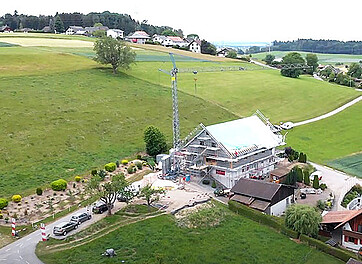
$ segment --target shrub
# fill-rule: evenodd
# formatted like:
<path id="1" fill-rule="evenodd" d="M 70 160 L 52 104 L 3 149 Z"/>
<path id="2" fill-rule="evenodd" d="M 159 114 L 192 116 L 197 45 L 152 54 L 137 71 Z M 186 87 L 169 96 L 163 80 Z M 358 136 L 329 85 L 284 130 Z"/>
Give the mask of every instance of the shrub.
<path id="1" fill-rule="evenodd" d="M 57 180 L 52 182 L 51 185 L 52 190 L 57 191 L 64 191 L 67 187 L 67 182 L 63 179 L 59 179 Z"/>
<path id="2" fill-rule="evenodd" d="M 0 219 L 3 219 L 3 215 L 1 213 L 0 215 Z"/>
<path id="3" fill-rule="evenodd" d="M 82 178 L 79 176 L 75 176 L 75 180 L 76 182 L 80 182 Z"/>
<path id="4" fill-rule="evenodd" d="M 127 165 L 129 161 L 125 159 L 120 162 L 124 165 Z"/>
<path id="5" fill-rule="evenodd" d="M 320 189 L 324 190 L 328 187 L 327 186 L 325 183 L 321 183 L 323 184 L 320 184 L 319 188 L 320 186 Z"/>
<path id="6" fill-rule="evenodd" d="M 141 160 L 141 158 L 142 158 L 140 154 L 137 154 L 136 157 L 136 159 Z"/>
<path id="7" fill-rule="evenodd" d="M 134 173 L 135 172 L 135 168 L 137 168 L 132 165 L 127 168 L 127 173 L 130 174 Z"/>
<path id="8" fill-rule="evenodd" d="M 106 175 L 107 174 L 105 170 L 100 170 L 98 173 L 98 175 L 103 181 Z"/>
<path id="9" fill-rule="evenodd" d="M 0 198 L 0 210 L 4 208 L 8 205 L 8 203 L 7 199 L 3 198 Z"/>
<path id="10" fill-rule="evenodd" d="M 143 166 L 141 162 L 137 161 L 136 163 L 135 161 L 135 164 L 137 168 L 137 169 L 141 170 Z"/>
<path id="11" fill-rule="evenodd" d="M 38 187 L 36 190 L 36 194 L 40 196 L 40 194 L 41 196 L 43 192 L 42 188 Z"/>
<path id="12" fill-rule="evenodd" d="M 216 184 L 215 179 L 212 183 L 211 187 L 214 188 L 216 188 Z"/>
<path id="13" fill-rule="evenodd" d="M 319 225 L 322 219 L 320 213 L 316 211 L 316 209 L 310 206 L 301 204 L 295 204 L 288 207 L 286 211 L 285 218 L 285 226 L 299 233 L 304 234 L 315 237 L 318 235 Z"/>
<path id="14" fill-rule="evenodd" d="M 203 184 L 208 185 L 210 184 L 210 180 L 206 179 L 205 178 L 202 182 Z"/>
<path id="15" fill-rule="evenodd" d="M 115 163 L 111 162 L 111 163 L 106 164 L 104 167 L 105 170 L 109 172 L 111 172 L 115 171 L 117 167 Z"/>
<path id="16" fill-rule="evenodd" d="M 98 173 L 97 169 L 93 169 L 92 171 L 91 169 L 91 175 L 94 176 L 98 174 Z"/>
<path id="17" fill-rule="evenodd" d="M 315 175 L 313 181 L 313 188 L 315 189 L 319 189 L 319 179 L 317 175 Z"/>
<path id="18" fill-rule="evenodd" d="M 76 183 L 73 182 L 73 188 L 76 188 Z"/>
<path id="19" fill-rule="evenodd" d="M 324 211 L 322 210 L 325 210 L 326 206 L 326 202 L 322 200 L 318 200 L 317 202 L 317 206 L 320 210 Z"/>
<path id="20" fill-rule="evenodd" d="M 22 198 L 21 195 L 13 195 L 12 197 L 12 201 L 16 203 L 19 203 L 20 202 Z"/>
<path id="21" fill-rule="evenodd" d="M 116 164 L 117 169 L 120 165 L 120 163 L 117 159 Z"/>

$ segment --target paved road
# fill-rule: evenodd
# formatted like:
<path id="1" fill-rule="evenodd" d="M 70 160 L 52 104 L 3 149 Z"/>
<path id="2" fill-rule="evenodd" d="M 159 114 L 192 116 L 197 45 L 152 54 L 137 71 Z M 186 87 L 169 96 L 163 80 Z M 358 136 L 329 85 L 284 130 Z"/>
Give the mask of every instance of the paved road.
<path id="1" fill-rule="evenodd" d="M 330 112 L 320 116 L 300 122 L 294 123 L 294 127 L 310 123 L 321 120 L 334 115 L 357 103 L 362 100 L 362 96 L 360 96 L 355 99 L 336 109 Z"/>
<path id="2" fill-rule="evenodd" d="M 315 163 L 311 163 L 317 170 L 322 172 L 322 178 L 321 182 L 326 183 L 327 187 L 334 193 L 335 197 L 335 203 L 332 210 L 345 210 L 347 209 L 340 205 L 341 198 L 342 200 L 344 196 L 356 183 L 362 184 L 362 180 L 358 178 L 349 175 L 343 172 L 324 166 Z"/>
<path id="3" fill-rule="evenodd" d="M 41 232 L 42 231 L 38 230 L 0 249 L 0 263 L 13 264 L 44 264 L 37 257 L 35 253 L 35 249 L 38 242 L 41 241 Z M 71 215 L 87 211 L 87 208 L 82 208 L 46 226 L 46 234 L 51 234 L 51 237 L 55 237 L 52 233 L 53 227 L 62 222 L 69 221 Z M 85 228 L 95 222 L 106 216 L 106 212 L 102 214 L 93 215 L 92 219 L 81 224 L 77 230 L 74 230 L 68 233 L 69 236 Z M 125 206 L 125 203 L 116 202 L 113 211 L 114 212 Z M 65 236 L 60 236 L 55 238 L 61 239 Z"/>
<path id="4" fill-rule="evenodd" d="M 251 59 L 250 62 L 263 67 L 275 70 L 280 70 L 274 67 L 272 67 L 268 65 L 262 63 Z"/>

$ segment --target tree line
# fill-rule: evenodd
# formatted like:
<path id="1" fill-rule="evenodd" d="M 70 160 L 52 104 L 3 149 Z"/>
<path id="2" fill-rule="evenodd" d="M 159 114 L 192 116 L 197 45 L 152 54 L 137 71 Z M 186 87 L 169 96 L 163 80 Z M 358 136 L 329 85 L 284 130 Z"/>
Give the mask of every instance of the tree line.
<path id="1" fill-rule="evenodd" d="M 41 30 L 46 26 L 50 26 L 53 30 L 56 20 L 60 19 L 59 23 L 62 23 L 65 31 L 70 26 L 74 26 L 90 27 L 97 23 L 101 23 L 103 26 L 107 26 L 109 28 L 118 28 L 123 30 L 126 35 L 137 30 L 141 30 L 146 31 L 149 35 L 160 34 L 166 30 L 174 32 L 179 35 L 183 35 L 182 29 L 174 29 L 168 26 L 156 26 L 148 24 L 148 20 L 138 21 L 134 19 L 129 15 L 127 14 L 112 13 L 107 11 L 101 13 L 93 12 L 86 14 L 76 12 L 72 13 L 57 13 L 54 15 L 41 15 L 37 16 L 22 14 L 20 14 L 15 10 L 13 15 L 8 13 L 0 17 L 0 26 L 8 25 L 12 30 L 16 30 L 24 28 L 29 28 L 35 30 Z"/>
<path id="2" fill-rule="evenodd" d="M 328 40 L 320 39 L 322 40 L 304 39 L 297 39 L 299 40 L 287 41 L 274 41 L 271 50 L 276 51 L 300 51 L 318 53 L 343 54 L 349 54 L 362 55 L 362 41 L 348 41 Z M 266 51 L 266 49 L 262 49 L 264 50 L 259 51 Z"/>

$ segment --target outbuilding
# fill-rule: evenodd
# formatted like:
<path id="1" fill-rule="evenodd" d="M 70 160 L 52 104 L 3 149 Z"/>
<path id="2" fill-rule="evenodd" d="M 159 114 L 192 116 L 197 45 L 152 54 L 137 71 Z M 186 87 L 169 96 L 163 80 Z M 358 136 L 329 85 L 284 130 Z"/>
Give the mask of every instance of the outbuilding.
<path id="1" fill-rule="evenodd" d="M 236 185 L 231 189 L 231 193 L 233 193 L 231 200 L 241 203 L 249 207 L 260 211 L 267 214 L 277 216 L 283 214 L 288 206 L 292 203 L 294 203 L 294 188 L 290 186 L 263 181 L 259 180 L 255 180 L 246 178 L 240 178 Z"/>

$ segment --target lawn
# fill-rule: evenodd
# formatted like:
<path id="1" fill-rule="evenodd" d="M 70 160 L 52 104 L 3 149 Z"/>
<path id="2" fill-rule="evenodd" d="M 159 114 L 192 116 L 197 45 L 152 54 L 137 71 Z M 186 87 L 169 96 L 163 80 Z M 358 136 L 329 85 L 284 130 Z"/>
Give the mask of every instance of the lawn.
<path id="1" fill-rule="evenodd" d="M 358 153 L 349 156 L 334 160 L 328 162 L 327 165 L 331 166 L 338 169 L 346 172 L 352 175 L 362 178 L 362 153 Z"/>
<path id="2" fill-rule="evenodd" d="M 337 54 L 329 54 L 315 53 L 318 57 L 321 64 L 331 64 L 340 63 L 349 64 L 353 62 L 358 62 L 362 60 L 362 55 Z M 283 57 L 288 53 L 292 51 L 273 51 L 269 54 L 271 54 L 275 56 L 277 58 L 281 58 Z M 252 57 L 257 59 L 260 60 L 264 59 L 267 54 L 268 54 L 270 53 L 264 52 L 262 53 L 252 54 Z M 309 52 L 304 52 L 296 51 L 301 54 L 304 58 Z"/>
<path id="3" fill-rule="evenodd" d="M 122 263 L 155 263 L 216 263 L 249 263 L 285 263 L 300 263 L 309 264 L 316 263 L 323 264 L 344 263 L 336 259 L 306 245 L 296 243 L 287 237 L 267 227 L 233 213 L 223 206 L 227 214 L 219 226 L 213 227 L 191 229 L 178 227 L 175 223 L 173 216 L 169 215 L 163 215 L 121 227 L 114 231 L 89 243 L 70 249 L 49 253 L 45 247 L 46 244 L 39 244 L 37 250 L 38 257 L 47 264 L 68 263 Z M 116 249 L 117 257 L 110 259 L 105 258 L 100 255 L 108 248 Z"/>
<path id="4" fill-rule="evenodd" d="M 68 46 L 77 47 L 93 47 L 93 42 L 81 40 L 71 39 L 63 39 L 41 38 L 15 37 L 8 37 L 4 38 L 1 38 L 2 42 L 10 43 L 11 44 L 23 46 L 27 47 L 32 46 L 38 46 L 57 47 L 70 47 Z"/>
<path id="5" fill-rule="evenodd" d="M 312 123 L 298 127 L 296 127 L 289 131 L 286 142 L 294 148 L 307 154 L 309 159 L 315 162 L 325 164 L 336 165 L 337 163 L 331 161 L 333 160 L 343 158 L 353 153 L 362 152 L 362 146 L 361 133 L 362 129 L 362 101 L 331 117 Z M 357 160 L 361 161 L 362 155 L 357 156 Z M 340 166 L 335 166 L 338 168 L 343 168 Z"/>
<path id="6" fill-rule="evenodd" d="M 289 78 L 281 76 L 279 72 L 274 70 L 260 70 L 261 68 L 254 65 L 238 62 L 219 63 L 213 62 L 177 62 L 178 68 L 208 67 L 219 67 L 225 65 L 235 65 L 245 67 L 249 70 L 234 72 L 214 72 L 210 73 L 200 72 L 196 75 L 189 73 L 179 73 L 178 86 L 179 90 L 196 96 L 208 101 L 213 104 L 219 105 L 240 116 L 248 116 L 254 113 L 256 109 L 261 110 L 272 122 L 287 121 L 299 121 L 314 117 L 330 111 L 357 97 L 360 93 L 350 88 L 319 81 L 307 76 L 302 76 L 297 79 Z M 129 73 L 133 76 L 167 87 L 171 86 L 169 76 L 158 71 L 159 68 L 169 70 L 173 67 L 170 62 L 138 62 Z M 195 94 L 195 83 L 194 78 L 197 78 L 197 88 Z"/>
<path id="7" fill-rule="evenodd" d="M 36 187 L 41 186 L 61 177 L 70 178 L 74 175 L 84 173 L 95 167 L 99 167 L 106 163 L 132 154 L 144 150 L 143 131 L 147 125 L 156 125 L 166 134 L 168 142 L 172 143 L 172 123 L 171 90 L 124 74 L 113 75 L 110 69 L 95 69 L 91 68 L 64 72 L 57 72 L 40 75 L 0 77 L 1 115 L 0 140 L 1 144 L 0 159 L 0 196 L 10 196 L 16 193 L 22 194 L 26 190 L 33 193 Z M 179 92 L 181 132 L 184 136 L 201 122 L 208 124 L 234 119 L 234 115 L 199 98 Z M 79 67 L 87 67 L 88 61 Z M 82 56 L 74 58 L 83 60 Z"/>

